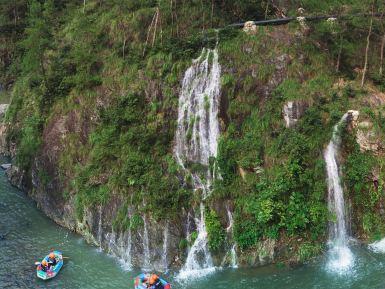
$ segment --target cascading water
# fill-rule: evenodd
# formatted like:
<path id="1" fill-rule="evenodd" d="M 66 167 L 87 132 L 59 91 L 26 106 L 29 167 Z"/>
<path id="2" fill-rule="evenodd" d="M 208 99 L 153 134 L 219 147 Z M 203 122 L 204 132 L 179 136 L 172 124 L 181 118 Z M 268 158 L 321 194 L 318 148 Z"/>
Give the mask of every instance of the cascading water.
<path id="1" fill-rule="evenodd" d="M 147 220 L 146 217 L 143 217 L 144 224 L 143 237 L 143 249 L 144 259 L 143 268 L 141 268 L 145 271 L 149 271 L 151 269 L 150 262 L 150 255 L 149 240 L 147 224 Z"/>
<path id="2" fill-rule="evenodd" d="M 340 151 L 341 139 L 339 130 L 342 124 L 346 122 L 349 116 L 359 112 L 352 111 L 348 111 L 334 127 L 332 137 L 324 153 L 324 158 L 326 163 L 328 190 L 328 198 L 329 210 L 335 217 L 334 221 L 330 222 L 329 229 L 329 258 L 327 266 L 330 270 L 339 272 L 348 270 L 353 265 L 354 259 L 353 255 L 348 245 L 348 236 L 346 226 L 344 197 L 340 177 L 340 172 L 338 162 Z"/>
<path id="3" fill-rule="evenodd" d="M 176 134 L 176 143 L 174 153 L 176 159 L 181 167 L 192 175 L 192 184 L 195 191 L 201 190 L 202 194 L 202 201 L 200 205 L 200 218 L 195 218 L 195 222 L 198 230 L 198 235 L 189 251 L 186 262 L 178 276 L 180 279 L 200 276 L 205 275 L 215 270 L 208 247 L 207 234 L 204 216 L 204 207 L 203 200 L 210 194 L 212 183 L 214 176 L 210 167 L 210 158 L 216 158 L 219 134 L 219 127 L 218 116 L 220 92 L 220 68 L 217 49 L 203 49 L 201 54 L 192 64 L 185 73 L 179 98 L 178 115 L 178 124 Z M 191 163 L 200 164 L 204 168 L 200 174 L 195 172 L 189 172 L 189 166 Z"/>
<path id="4" fill-rule="evenodd" d="M 236 244 L 234 243 L 231 248 L 229 254 L 231 259 L 230 260 L 230 266 L 233 268 L 238 268 L 238 260 L 236 252 Z M 227 228 L 226 229 L 228 236 L 229 234 L 231 235 L 231 239 L 233 239 L 233 225 L 234 223 L 232 214 L 229 207 L 227 206 L 226 208 L 229 221 L 229 224 Z"/>
<path id="5" fill-rule="evenodd" d="M 184 266 L 178 275 L 178 279 L 185 279 L 195 277 L 195 278 L 199 277 L 204 276 L 215 271 L 215 269 L 210 253 L 208 249 L 208 243 L 206 227 L 204 217 L 204 206 L 202 202 L 200 205 L 200 219 L 197 219 L 196 221 L 198 228 L 198 235 L 194 243 L 190 249 Z"/>
<path id="6" fill-rule="evenodd" d="M 99 212 L 98 229 L 98 236 L 99 250 L 101 253 L 102 249 L 102 236 L 103 238 L 102 232 L 103 234 L 102 229 L 102 207 L 100 204 L 99 208 Z"/>
<path id="7" fill-rule="evenodd" d="M 192 66 L 188 68 L 185 73 L 179 98 L 178 117 L 178 125 L 176 135 L 176 140 L 175 155 L 180 165 L 185 167 L 185 161 L 202 164 L 208 166 L 210 157 L 216 156 L 219 134 L 218 111 L 219 107 L 220 87 L 220 68 L 217 50 L 203 49 L 201 54 L 198 59 L 193 60 Z M 210 58 L 212 58 L 212 64 L 210 65 Z"/>
<path id="8" fill-rule="evenodd" d="M 126 233 L 122 233 L 120 236 L 119 241 L 119 253 L 118 255 L 120 256 L 119 261 L 121 265 L 124 270 L 132 270 L 131 245 L 132 247 L 131 240 L 131 229 L 129 229 Z"/>
<path id="9" fill-rule="evenodd" d="M 234 245 L 232 246 L 230 254 L 231 258 L 231 267 L 235 269 L 236 268 L 238 268 L 238 260 L 236 252 L 236 244 L 232 244 Z"/>
<path id="10" fill-rule="evenodd" d="M 169 227 L 169 223 L 166 223 L 166 224 L 163 235 L 163 252 L 162 259 L 163 269 L 165 273 L 168 269 L 168 245 Z"/>

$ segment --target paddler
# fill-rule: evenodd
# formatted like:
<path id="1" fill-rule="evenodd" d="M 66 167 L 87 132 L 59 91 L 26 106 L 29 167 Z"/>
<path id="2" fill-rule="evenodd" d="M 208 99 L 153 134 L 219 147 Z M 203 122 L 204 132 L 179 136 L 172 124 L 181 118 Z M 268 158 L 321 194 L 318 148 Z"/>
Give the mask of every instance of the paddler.
<path id="1" fill-rule="evenodd" d="M 48 263 L 51 264 L 49 265 L 53 267 L 56 266 L 57 262 L 55 255 L 53 252 L 51 252 L 48 257 Z"/>
<path id="2" fill-rule="evenodd" d="M 151 274 L 151 275 L 149 279 L 149 288 L 152 289 L 164 289 L 164 287 L 161 281 L 157 275 L 155 274 Z"/>
<path id="3" fill-rule="evenodd" d="M 46 272 L 48 271 L 50 267 L 47 261 L 45 259 L 41 262 L 40 267 L 42 271 Z"/>

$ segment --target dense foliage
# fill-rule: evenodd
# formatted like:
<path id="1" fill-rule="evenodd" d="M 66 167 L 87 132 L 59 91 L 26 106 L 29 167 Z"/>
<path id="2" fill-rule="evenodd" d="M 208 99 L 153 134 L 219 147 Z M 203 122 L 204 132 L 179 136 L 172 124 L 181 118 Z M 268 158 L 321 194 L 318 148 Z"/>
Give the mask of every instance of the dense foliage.
<path id="1" fill-rule="evenodd" d="M 380 49 L 385 29 L 382 17 L 354 17 L 341 20 L 308 23 L 304 28 L 296 21 L 285 27 L 259 27 L 257 33 L 250 35 L 228 27 L 217 32 L 212 29 L 247 20 L 297 15 L 299 6 L 309 15 L 334 13 L 345 14 L 385 12 L 383 3 L 351 0 L 342 5 L 340 1 L 291 1 L 286 5 L 277 5 L 275 1 L 238 1 L 222 0 L 204 1 L 134 0 L 86 1 L 22 0 L 12 1 L 0 0 L 1 51 L 0 83 L 12 92 L 12 101 L 6 118 L 11 124 L 7 133 L 8 142 L 17 146 L 16 158 L 18 165 L 28 173 L 33 169 L 35 159 L 45 157 L 53 166 L 47 166 L 46 181 L 59 180 L 63 185 L 57 194 L 66 200 L 75 200 L 77 216 L 81 221 L 85 209 L 105 204 L 115 197 L 123 201 L 112 226 L 117 230 L 136 229 L 143 225 L 142 216 L 150 212 L 153 219 L 175 220 L 185 210 L 196 206 L 196 199 L 173 157 L 173 146 L 180 81 L 185 70 L 202 47 L 218 45 L 222 70 L 221 134 L 217 160 L 222 178 L 215 182 L 213 193 L 206 202 L 206 221 L 210 249 L 215 252 L 226 246 L 225 220 L 218 204 L 230 201 L 235 207 L 234 238 L 240 250 L 254 249 L 262 240 L 270 239 L 289 243 L 298 241 L 294 247 L 300 259 L 305 260 L 318 253 L 327 233 L 327 222 L 334 218 L 327 213 L 325 171 L 322 151 L 331 136 L 332 127 L 349 108 L 367 108 L 363 116 L 372 121 L 379 135 L 385 135 L 383 108 L 372 105 L 364 98 L 385 88 Z M 383 198 L 383 155 L 376 159 L 371 152 L 360 152 L 352 133 L 347 133 L 344 148 L 344 180 L 356 219 L 353 229 L 366 237 L 374 237 L 384 232 L 380 211 Z M 302 100 L 308 109 L 294 128 L 286 128 L 282 116 L 282 105 L 291 100 Z M 360 87 L 361 75 L 360 68 L 364 66 L 369 27 L 371 28 L 366 86 Z M 371 180 L 373 169 L 378 169 L 379 186 L 375 189 Z M 128 216 L 128 207 L 135 207 L 135 213 Z M 180 242 L 181 250 L 187 246 L 187 239 Z M 57 151 L 51 155 L 48 151 L 53 148 Z"/>

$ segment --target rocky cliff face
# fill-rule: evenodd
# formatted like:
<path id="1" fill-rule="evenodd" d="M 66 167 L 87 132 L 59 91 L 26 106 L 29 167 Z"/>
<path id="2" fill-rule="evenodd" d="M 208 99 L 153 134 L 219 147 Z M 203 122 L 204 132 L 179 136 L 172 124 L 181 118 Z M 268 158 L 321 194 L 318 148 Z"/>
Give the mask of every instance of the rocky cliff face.
<path id="1" fill-rule="evenodd" d="M 100 4 L 90 0 L 81 14 L 59 7 L 42 6 L 35 0 L 35 10 L 40 12 L 24 24 L 28 26 L 24 50 L 17 60 L 27 65 L 17 74 L 6 127 L 0 127 L 0 142 L 4 143 L 4 131 L 8 134 L 7 150 L 21 169 L 13 166 L 7 171 L 11 182 L 29 193 L 43 212 L 57 223 L 81 234 L 90 242 L 122 259 L 126 265 L 148 268 L 182 267 L 194 243 L 203 244 L 205 256 L 208 245 L 214 266 L 233 266 L 236 258 L 241 266 L 262 265 L 278 261 L 302 261 L 322 252 L 326 239 L 328 218 L 326 197 L 327 189 L 322 151 L 329 140 L 334 126 L 349 109 L 360 110 L 361 114 L 356 127 L 349 129 L 349 136 L 357 136 L 359 148 L 348 136 L 340 162 L 354 168 L 346 173 L 348 193 L 354 196 L 358 230 L 373 235 L 377 226 L 362 228 L 365 220 L 381 220 L 381 214 L 373 215 L 382 204 L 376 194 L 383 186 L 383 117 L 380 110 L 384 104 L 383 95 L 374 83 L 380 78 L 373 77 L 363 89 L 352 79 L 353 67 L 361 65 L 365 41 L 362 31 L 340 31 L 339 37 L 357 49 L 354 55 L 337 46 L 334 27 L 323 29 L 299 19 L 288 26 L 258 28 L 250 21 L 241 31 L 223 29 L 202 33 L 202 27 L 225 26 L 235 17 L 269 14 L 267 18 L 292 13 L 288 1 L 270 1 L 271 8 L 229 1 L 221 7 L 203 0 L 200 11 L 189 1 L 178 1 L 178 7 L 160 7 L 154 11 L 153 3 L 142 1 L 130 6 L 125 2 Z M 182 153 L 187 143 L 198 144 L 188 149 L 190 158 L 184 153 L 174 154 L 175 141 L 184 136 Z M 195 95 L 189 106 L 177 109 L 182 86 L 186 96 Z M 38 43 L 29 32 L 40 31 L 36 23 L 48 28 Z M 378 63 L 377 53 L 370 53 L 369 63 Z M 215 74 L 215 85 L 205 83 L 210 74 Z M 377 188 L 369 180 L 372 172 L 376 174 Z M 215 144 L 205 141 L 210 134 L 215 135 Z M 183 77 L 187 70 L 191 74 L 183 87 Z M 214 116 L 218 117 L 216 126 L 208 125 Z M 209 51 L 213 53 L 199 55 L 204 47 Z M 370 78 L 378 67 L 371 65 Z M 211 65 L 217 59 L 221 70 Z M 52 20 L 56 12 L 62 21 Z M 371 207 L 359 207 L 370 202 Z M 211 98 L 215 90 L 215 103 Z"/>

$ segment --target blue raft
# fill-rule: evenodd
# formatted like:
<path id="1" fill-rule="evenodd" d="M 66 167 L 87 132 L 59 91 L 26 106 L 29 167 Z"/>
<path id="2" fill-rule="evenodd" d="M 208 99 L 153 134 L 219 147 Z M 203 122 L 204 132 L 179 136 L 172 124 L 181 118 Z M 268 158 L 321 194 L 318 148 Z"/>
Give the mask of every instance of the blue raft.
<path id="1" fill-rule="evenodd" d="M 151 274 L 148 274 L 142 273 L 135 278 L 134 284 L 134 288 L 137 289 L 148 289 L 146 281 L 150 278 Z M 171 289 L 171 284 L 165 280 L 160 277 L 159 278 L 159 279 L 164 287 L 164 289 Z"/>
<path id="2" fill-rule="evenodd" d="M 58 251 L 53 251 L 54 254 L 57 261 L 57 264 L 46 271 L 46 272 L 42 270 L 40 265 L 38 266 L 36 270 L 37 272 L 37 277 L 44 280 L 47 280 L 55 277 L 63 266 L 63 260 L 62 253 Z M 49 257 L 48 255 L 42 260 L 46 260 L 48 262 Z"/>

